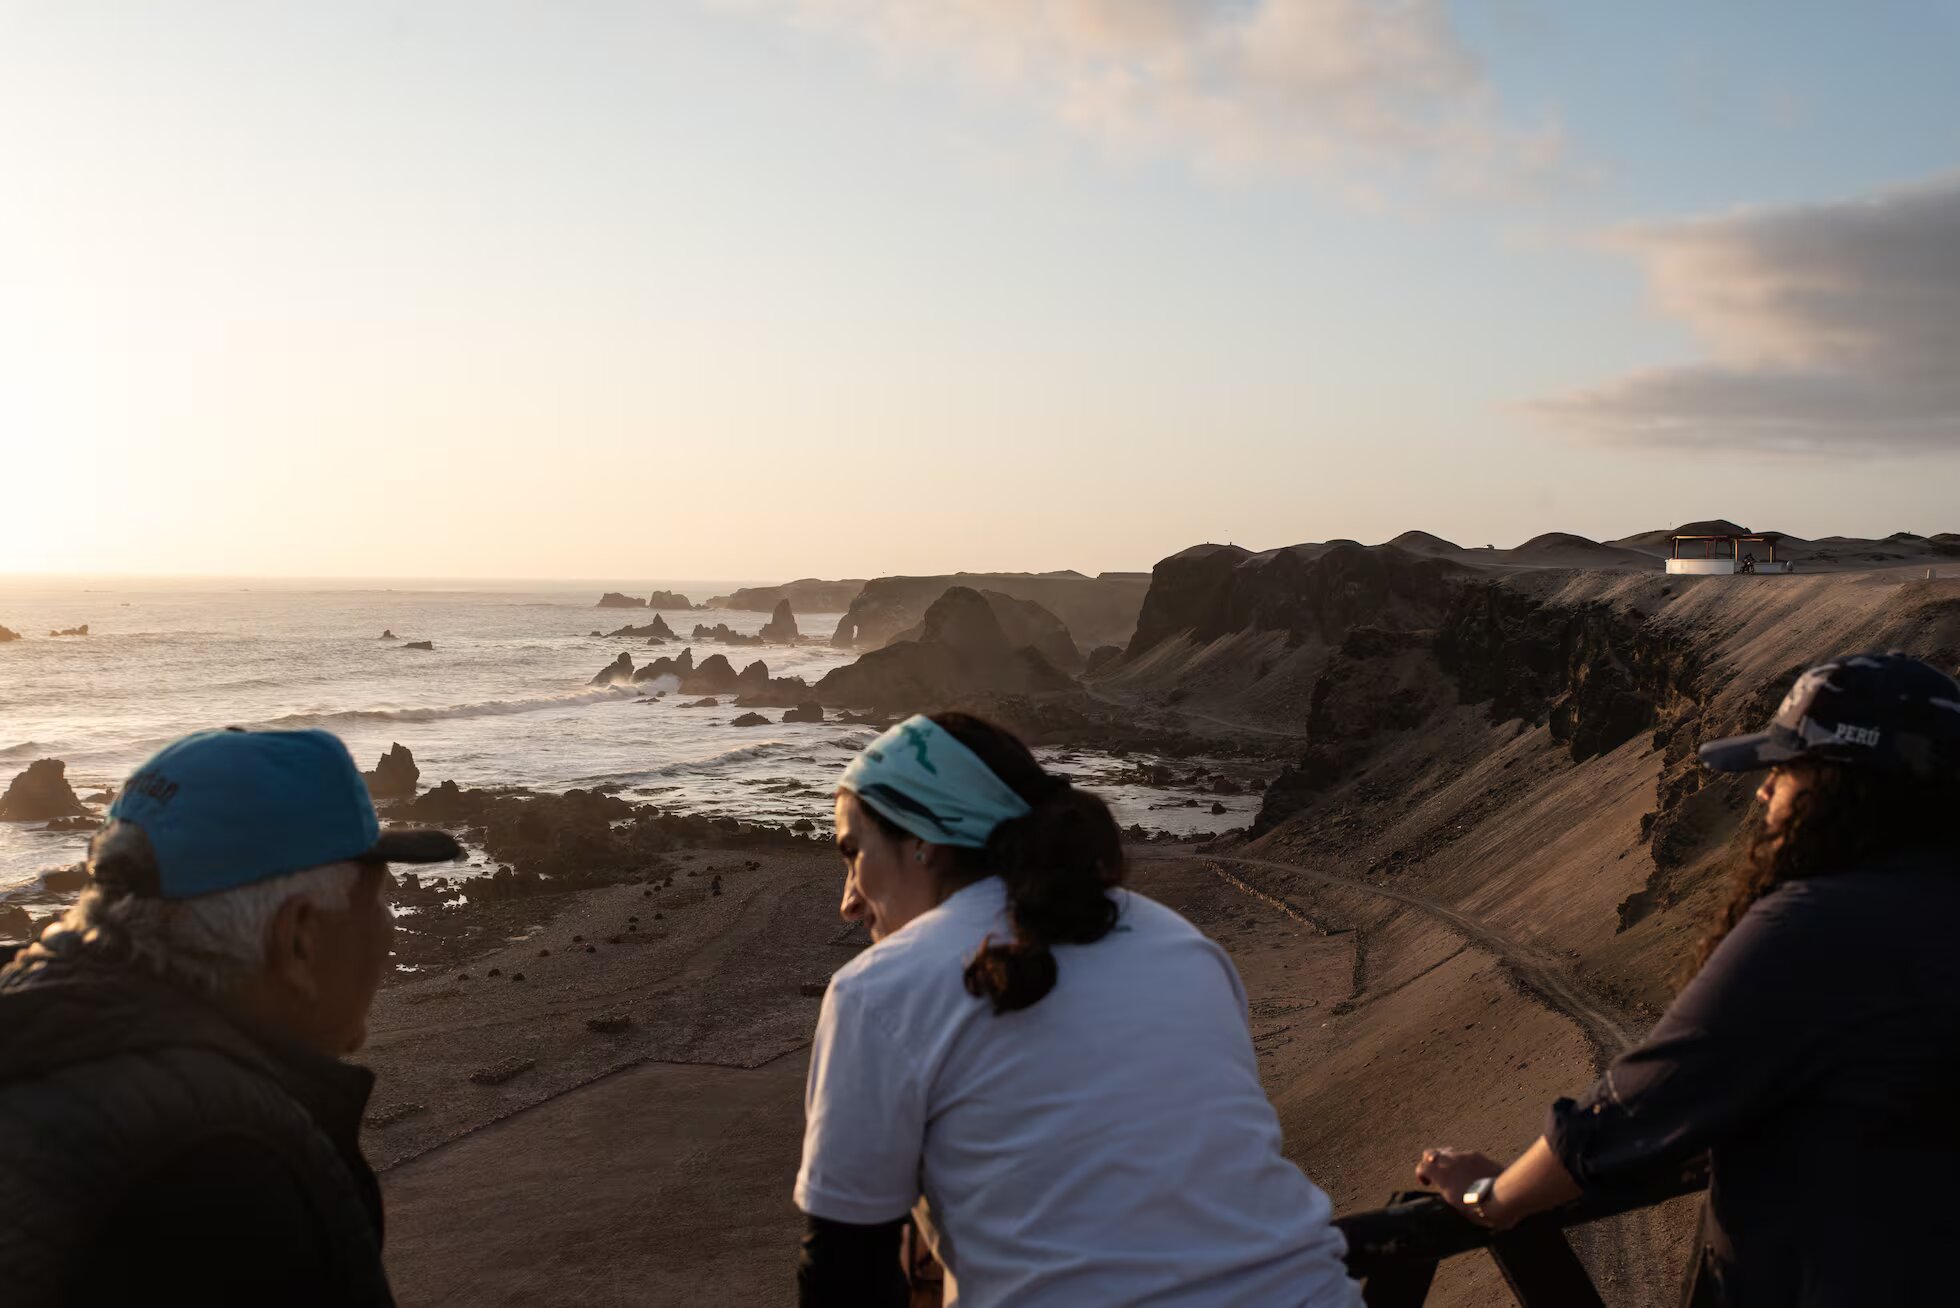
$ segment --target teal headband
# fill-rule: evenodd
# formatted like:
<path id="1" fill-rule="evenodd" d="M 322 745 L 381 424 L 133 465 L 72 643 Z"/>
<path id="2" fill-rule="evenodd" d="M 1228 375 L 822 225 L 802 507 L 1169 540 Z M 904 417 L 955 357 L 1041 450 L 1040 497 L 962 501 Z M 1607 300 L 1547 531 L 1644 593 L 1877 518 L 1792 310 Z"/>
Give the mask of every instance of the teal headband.
<path id="1" fill-rule="evenodd" d="M 975 753 L 929 718 L 917 714 L 885 732 L 865 748 L 846 769 L 838 787 L 851 792 L 881 816 L 928 843 L 982 849 L 999 823 L 1030 814 L 1031 806 L 1003 782 Z"/>

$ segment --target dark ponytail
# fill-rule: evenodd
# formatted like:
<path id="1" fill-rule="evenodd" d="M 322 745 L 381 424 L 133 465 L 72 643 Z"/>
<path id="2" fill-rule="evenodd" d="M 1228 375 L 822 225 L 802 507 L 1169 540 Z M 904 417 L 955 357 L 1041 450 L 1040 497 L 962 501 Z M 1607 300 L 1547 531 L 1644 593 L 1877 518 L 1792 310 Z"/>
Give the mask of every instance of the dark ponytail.
<path id="1" fill-rule="evenodd" d="M 991 1001 L 996 1015 L 1028 1008 L 1052 990 L 1058 977 L 1052 945 L 1093 943 L 1114 927 L 1119 909 L 1106 891 L 1120 884 L 1126 871 L 1119 828 L 1102 799 L 1046 772 L 1024 744 L 1007 730 L 967 713 L 932 714 L 933 721 L 969 749 L 1034 810 L 1030 814 L 997 826 L 984 850 L 953 849 L 959 871 L 974 878 L 997 874 L 1005 883 L 1014 936 L 1009 942 L 986 941 L 964 970 L 968 992 Z"/>

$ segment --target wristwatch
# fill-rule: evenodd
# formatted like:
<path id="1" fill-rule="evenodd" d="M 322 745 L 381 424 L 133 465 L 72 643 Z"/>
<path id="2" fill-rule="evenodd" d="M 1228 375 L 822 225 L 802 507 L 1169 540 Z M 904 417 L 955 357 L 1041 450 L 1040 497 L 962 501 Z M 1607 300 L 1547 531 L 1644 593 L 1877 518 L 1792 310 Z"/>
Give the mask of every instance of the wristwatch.
<path id="1" fill-rule="evenodd" d="M 1479 1179 L 1470 1184 L 1461 1196 L 1461 1202 L 1476 1217 L 1488 1217 L 1490 1210 L 1490 1203 L 1497 1180 L 1497 1176 L 1487 1176 Z"/>

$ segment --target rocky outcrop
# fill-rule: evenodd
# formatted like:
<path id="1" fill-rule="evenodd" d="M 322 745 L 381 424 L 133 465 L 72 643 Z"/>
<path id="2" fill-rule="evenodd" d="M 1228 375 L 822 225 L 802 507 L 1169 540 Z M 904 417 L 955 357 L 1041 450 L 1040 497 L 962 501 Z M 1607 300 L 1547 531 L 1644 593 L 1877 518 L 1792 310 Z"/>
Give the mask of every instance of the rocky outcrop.
<path id="1" fill-rule="evenodd" d="M 1131 659 L 1177 634 L 1203 642 L 1236 632 L 1285 632 L 1294 642 L 1314 635 L 1336 645 L 1352 627 L 1363 625 L 1399 630 L 1433 627 L 1449 604 L 1456 579 L 1475 574 L 1444 559 L 1420 558 L 1391 545 L 1365 547 L 1348 541 L 1323 545 L 1302 545 L 1255 554 L 1231 545 L 1200 545 L 1159 562 L 1127 653 Z"/>
<path id="2" fill-rule="evenodd" d="M 0 643 L 5 643 L 19 640 L 22 638 L 19 634 L 4 626 L 0 626 Z"/>
<path id="3" fill-rule="evenodd" d="M 983 590 L 979 593 L 986 600 L 1011 647 L 1030 646 L 1040 651 L 1051 664 L 1062 670 L 1072 672 L 1082 668 L 1083 658 L 1066 627 L 1056 616 L 1032 601 L 1022 600 L 998 591 Z M 916 641 L 922 637 L 923 623 L 899 634 L 894 641 Z"/>
<path id="4" fill-rule="evenodd" d="M 407 799 L 414 797 L 420 773 L 409 749 L 399 743 L 392 743 L 390 749 L 379 759 L 375 768 L 362 774 L 372 795 L 378 800 Z"/>
<path id="5" fill-rule="evenodd" d="M 1097 646 L 1087 657 L 1083 670 L 1083 676 L 1093 676 L 1112 665 L 1123 657 L 1124 652 L 1121 647 L 1112 645 Z"/>
<path id="6" fill-rule="evenodd" d="M 702 623 L 695 626 L 692 633 L 692 638 L 697 641 L 710 641 L 726 645 L 739 646 L 750 646 L 764 644 L 762 637 L 742 634 L 722 623 L 710 628 Z"/>
<path id="7" fill-rule="evenodd" d="M 841 613 L 848 609 L 866 583 L 863 579 L 828 581 L 816 579 L 802 579 L 778 586 L 743 588 L 729 594 L 710 598 L 706 607 L 749 612 L 771 612 L 782 602 L 789 602 L 796 611 L 804 613 Z"/>
<path id="8" fill-rule="evenodd" d="M 643 666 L 630 677 L 635 684 L 669 676 L 684 681 L 695 669 L 691 647 L 683 650 L 678 657 L 660 657 Z"/>
<path id="9" fill-rule="evenodd" d="M 849 704 L 898 713 L 936 707 L 979 693 L 1024 694 L 1069 689 L 1075 683 L 1033 647 L 1012 645 L 988 601 L 978 591 L 960 585 L 947 590 L 928 609 L 917 639 L 894 643 L 860 656 L 853 664 L 833 670 L 818 682 L 815 699 L 827 704 Z"/>
<path id="10" fill-rule="evenodd" d="M 668 640 L 677 639 L 676 634 L 660 615 L 656 613 L 652 622 L 639 625 L 626 625 L 605 634 L 608 638 L 647 638 L 651 640 Z"/>
<path id="11" fill-rule="evenodd" d="M 647 601 L 647 607 L 663 610 L 690 610 L 695 607 L 686 596 L 670 591 L 654 591 Z"/>
<path id="12" fill-rule="evenodd" d="M 748 727 L 772 725 L 770 719 L 759 713 L 750 712 L 737 717 L 731 722 L 731 726 L 744 728 Z"/>
<path id="13" fill-rule="evenodd" d="M 83 624 L 79 626 L 61 630 L 50 630 L 47 634 L 51 637 L 86 637 L 90 634 L 88 624 Z"/>
<path id="14" fill-rule="evenodd" d="M 1517 718 L 1547 726 L 1554 740 L 1566 745 L 1576 762 L 1607 752 L 1655 726 L 1662 712 L 1690 693 L 1702 670 L 1702 658 L 1692 645 L 1603 602 L 1572 605 L 1547 603 L 1497 583 L 1463 586 L 1436 639 L 1436 658 L 1455 679 L 1461 702 L 1488 703 L 1494 720 Z"/>
<path id="15" fill-rule="evenodd" d="M 30 913 L 22 906 L 10 903 L 0 903 L 0 938 L 24 940 L 31 938 L 33 930 L 33 919 Z"/>
<path id="16" fill-rule="evenodd" d="M 800 634 L 790 602 L 785 598 L 775 606 L 770 621 L 761 628 L 759 634 L 761 641 L 787 643 L 797 640 Z"/>
<path id="17" fill-rule="evenodd" d="M 404 651 L 412 650 L 427 651 L 434 651 L 433 641 L 412 641 L 401 644 L 398 648 Z"/>
<path id="18" fill-rule="evenodd" d="M 813 701 L 808 701 L 798 705 L 783 715 L 782 723 L 821 723 L 824 719 L 824 711 L 821 705 Z"/>
<path id="19" fill-rule="evenodd" d="M 643 608 L 647 606 L 645 601 L 617 592 L 605 592 L 597 603 L 596 607 L 605 608 Z"/>
<path id="20" fill-rule="evenodd" d="M 623 683 L 630 683 L 637 680 L 634 665 L 630 654 L 621 652 L 613 662 L 592 677 L 587 684 L 591 686 L 606 686 Z"/>
<path id="21" fill-rule="evenodd" d="M 867 649 L 882 647 L 922 621 L 927 609 L 952 586 L 993 591 L 1039 605 L 1063 624 L 1075 639 L 1091 644 L 1123 644 L 1130 639 L 1152 579 L 1144 574 L 1104 573 L 1092 579 L 1074 571 L 1042 574 L 959 574 L 931 577 L 886 577 L 867 582 L 839 624 L 831 640 L 834 646 Z"/>
<path id="22" fill-rule="evenodd" d="M 17 821 L 43 821 L 74 816 L 90 816 L 65 778 L 65 762 L 57 759 L 42 759 L 32 763 L 14 778 L 0 798 L 0 820 Z"/>
<path id="23" fill-rule="evenodd" d="M 709 656 L 694 667 L 691 673 L 682 676 L 681 689 L 683 693 L 695 695 L 710 695 L 733 694 L 741 686 L 741 679 L 725 655 L 717 653 Z"/>
<path id="24" fill-rule="evenodd" d="M 384 629 L 384 631 L 377 639 L 384 641 L 394 641 L 400 639 L 389 629 Z"/>

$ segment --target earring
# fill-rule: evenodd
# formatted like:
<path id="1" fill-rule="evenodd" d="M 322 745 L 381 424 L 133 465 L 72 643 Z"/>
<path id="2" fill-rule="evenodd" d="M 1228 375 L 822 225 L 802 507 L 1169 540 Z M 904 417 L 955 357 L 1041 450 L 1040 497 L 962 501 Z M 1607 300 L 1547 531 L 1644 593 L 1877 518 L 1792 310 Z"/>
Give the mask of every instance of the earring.
<path id="1" fill-rule="evenodd" d="M 926 862 L 926 854 L 924 850 L 915 852 L 915 861 L 922 864 Z"/>

